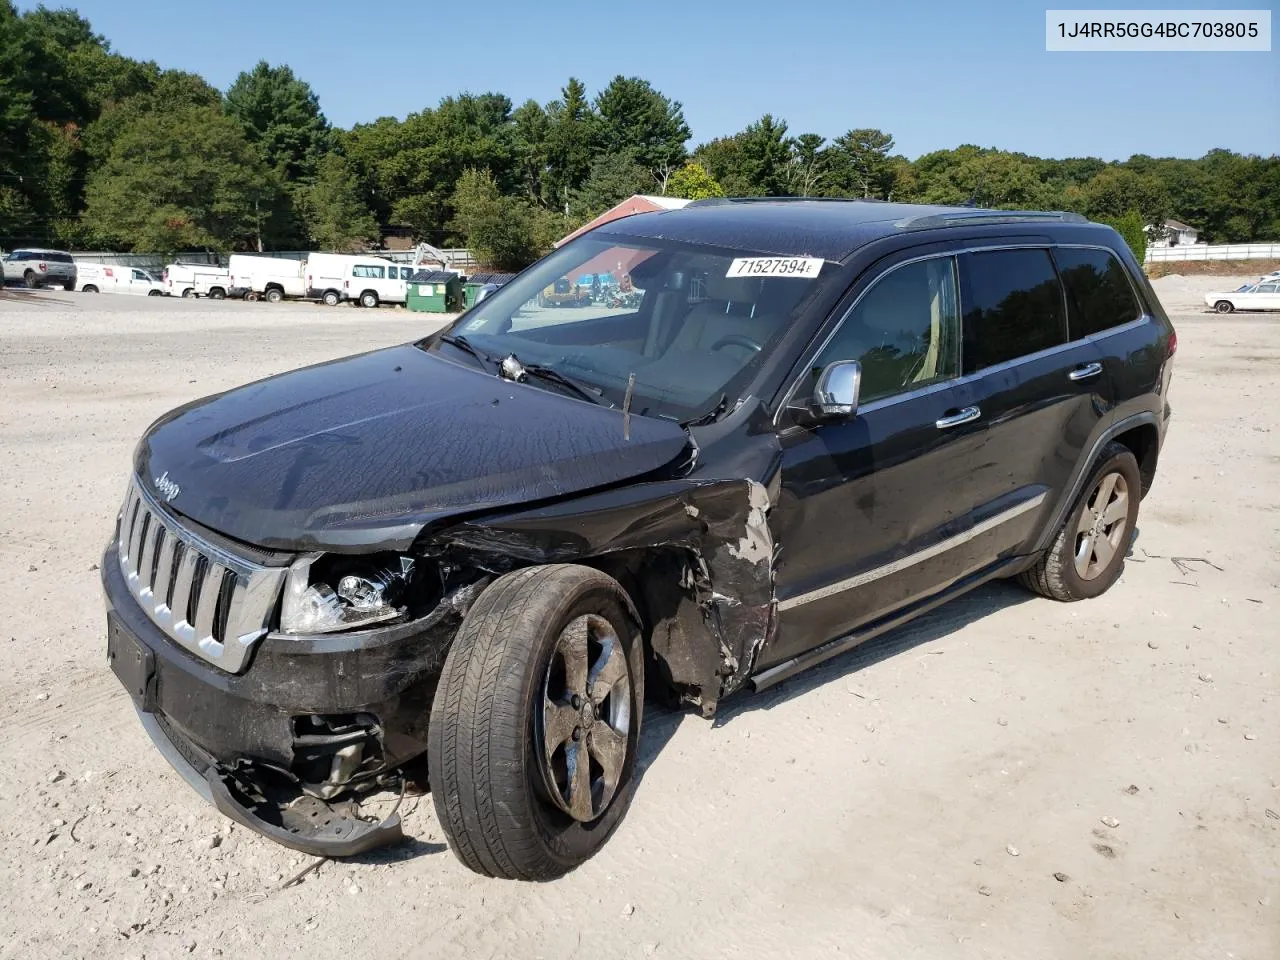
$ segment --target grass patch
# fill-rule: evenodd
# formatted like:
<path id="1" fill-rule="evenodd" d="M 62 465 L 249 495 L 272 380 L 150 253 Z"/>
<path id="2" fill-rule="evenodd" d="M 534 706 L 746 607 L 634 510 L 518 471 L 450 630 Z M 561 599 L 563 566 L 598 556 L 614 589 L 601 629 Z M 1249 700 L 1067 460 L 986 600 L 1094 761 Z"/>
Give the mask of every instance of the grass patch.
<path id="1" fill-rule="evenodd" d="M 1212 276 L 1260 276 L 1280 268 L 1280 260 L 1268 259 L 1248 260 L 1162 261 L 1145 264 L 1146 274 L 1153 279 L 1170 275 L 1193 276 L 1203 275 Z"/>

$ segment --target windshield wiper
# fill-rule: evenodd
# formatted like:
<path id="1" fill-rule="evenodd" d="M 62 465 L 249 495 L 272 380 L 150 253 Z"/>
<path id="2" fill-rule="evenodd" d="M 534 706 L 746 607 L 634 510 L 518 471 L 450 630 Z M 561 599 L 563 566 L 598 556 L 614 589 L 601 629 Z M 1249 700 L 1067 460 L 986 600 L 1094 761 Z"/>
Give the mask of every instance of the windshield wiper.
<path id="1" fill-rule="evenodd" d="M 713 407 L 700 415 L 683 422 L 683 426 L 700 426 L 715 422 L 719 417 L 728 407 L 728 394 L 723 392 Z"/>
<path id="2" fill-rule="evenodd" d="M 489 372 L 494 363 L 493 359 L 474 346 L 465 336 L 444 334 L 438 338 L 438 342 L 447 343 L 471 355 L 478 360 L 485 371 Z"/>
<path id="3" fill-rule="evenodd" d="M 598 405 L 611 405 L 604 397 L 587 386 L 567 376 L 553 368 L 541 365 L 531 365 L 521 363 L 522 374 L 534 377 L 563 386 L 580 397 Z"/>

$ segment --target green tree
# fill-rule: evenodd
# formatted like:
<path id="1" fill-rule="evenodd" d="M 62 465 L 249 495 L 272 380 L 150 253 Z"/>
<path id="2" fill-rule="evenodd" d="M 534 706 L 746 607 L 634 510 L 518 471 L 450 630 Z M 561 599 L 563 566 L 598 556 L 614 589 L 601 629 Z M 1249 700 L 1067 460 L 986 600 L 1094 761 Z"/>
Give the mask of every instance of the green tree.
<path id="1" fill-rule="evenodd" d="M 314 183 L 301 190 L 299 204 L 309 236 L 319 248 L 328 251 L 345 252 L 365 249 L 379 238 L 378 224 L 361 195 L 357 179 L 351 166 L 345 158 L 338 153 L 329 153 L 320 159 Z"/>
<path id="2" fill-rule="evenodd" d="M 695 152 L 694 159 L 705 167 L 730 196 L 784 196 L 790 192 L 792 142 L 787 136 L 787 124 L 767 114 L 758 121 L 732 137 L 716 139 L 700 146 Z"/>
<path id="3" fill-rule="evenodd" d="M 636 164 L 649 171 L 661 192 L 671 174 L 681 166 L 686 156 L 685 144 L 692 135 L 683 115 L 683 105 L 664 96 L 642 78 L 617 75 L 596 98 L 596 147 L 603 153 L 629 153 Z"/>
<path id="4" fill-rule="evenodd" d="M 587 98 L 585 86 L 577 78 L 570 78 L 559 99 L 548 104 L 546 111 L 550 122 L 546 140 L 548 161 L 545 193 L 551 206 L 566 207 L 572 193 L 583 185 L 589 175 L 595 153 L 595 115 Z"/>
<path id="5" fill-rule="evenodd" d="M 1168 192 L 1162 183 L 1153 176 L 1140 174 L 1124 167 L 1109 166 L 1079 188 L 1084 212 L 1093 220 L 1117 219 L 1136 209 L 1146 224 L 1152 226 L 1161 225 L 1170 214 Z"/>
<path id="6" fill-rule="evenodd" d="M 449 228 L 460 236 L 482 265 L 500 270 L 520 270 L 545 252 L 543 245 L 549 246 L 552 232 L 545 211 L 539 210 L 528 202 L 502 194 L 492 174 L 487 171 L 471 169 L 461 174 L 450 203 L 455 212 Z"/>
<path id="7" fill-rule="evenodd" d="M 807 133 L 795 138 L 790 159 L 789 192 L 796 196 L 807 197 L 814 195 L 822 195 L 827 183 L 829 172 L 829 160 L 828 153 L 824 148 L 826 139 L 817 134 Z"/>
<path id="8" fill-rule="evenodd" d="M 1054 205 L 1032 162 L 1007 152 L 964 145 L 954 150 L 938 151 L 920 158 L 914 167 L 918 178 L 917 199 L 923 202 L 941 204 L 963 204 L 971 200 L 979 206 L 1001 209 L 1036 209 Z"/>
<path id="9" fill-rule="evenodd" d="M 513 112 L 513 175 L 519 192 L 532 202 L 544 202 L 547 172 L 549 164 L 548 144 L 551 121 L 542 106 L 532 99 Z"/>
<path id="10" fill-rule="evenodd" d="M 168 253 L 193 247 L 256 248 L 272 242 L 271 213 L 278 189 L 255 147 L 247 141 L 241 124 L 212 107 L 189 107 L 175 111 L 143 114 L 120 130 L 103 165 L 93 172 L 88 185 L 85 221 L 96 233 L 132 249 Z"/>
<path id="11" fill-rule="evenodd" d="M 286 184 L 307 183 L 314 177 L 319 159 L 330 149 L 331 137 L 329 125 L 320 109 L 318 98 L 309 85 L 297 77 L 288 66 L 272 66 L 261 60 L 251 71 L 240 73 L 225 95 L 225 113 L 242 123 L 250 141 L 259 145 L 268 164 Z"/>
<path id="12" fill-rule="evenodd" d="M 724 189 L 707 171 L 700 163 L 689 161 L 672 174 L 668 181 L 666 195 L 673 197 L 694 200 L 714 198 L 725 196 Z"/>
<path id="13" fill-rule="evenodd" d="M 1128 245 L 1139 263 L 1144 263 L 1147 244 L 1147 225 L 1142 214 L 1135 209 L 1127 212 L 1119 217 L 1111 219 L 1104 219 L 1100 221 L 1112 227 L 1118 232 Z"/>
<path id="14" fill-rule="evenodd" d="M 589 175 L 583 186 L 571 195 L 570 209 L 572 215 L 582 221 L 592 218 L 634 195 L 645 192 L 650 185 L 649 172 L 635 160 L 634 154 L 629 151 L 603 154 L 592 163 Z"/>
<path id="15" fill-rule="evenodd" d="M 857 128 L 847 132 L 833 141 L 828 161 L 834 186 L 854 197 L 884 199 L 894 187 L 894 165 L 890 154 L 896 142 L 890 134 L 871 128 Z"/>

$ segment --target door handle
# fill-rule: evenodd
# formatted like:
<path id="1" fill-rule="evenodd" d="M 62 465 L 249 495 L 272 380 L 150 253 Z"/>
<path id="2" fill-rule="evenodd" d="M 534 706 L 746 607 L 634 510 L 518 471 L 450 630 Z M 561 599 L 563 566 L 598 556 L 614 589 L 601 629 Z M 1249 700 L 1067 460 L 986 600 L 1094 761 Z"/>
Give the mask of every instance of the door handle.
<path id="1" fill-rule="evenodd" d="M 935 425 L 939 429 L 946 429 L 976 420 L 981 416 L 980 408 L 976 406 L 970 406 L 961 409 L 957 413 L 943 417 L 937 420 Z"/>
<path id="2" fill-rule="evenodd" d="M 1078 366 L 1069 372 L 1068 376 L 1071 381 L 1079 381 L 1091 378 L 1101 373 L 1103 368 L 1101 362 L 1093 362 Z"/>

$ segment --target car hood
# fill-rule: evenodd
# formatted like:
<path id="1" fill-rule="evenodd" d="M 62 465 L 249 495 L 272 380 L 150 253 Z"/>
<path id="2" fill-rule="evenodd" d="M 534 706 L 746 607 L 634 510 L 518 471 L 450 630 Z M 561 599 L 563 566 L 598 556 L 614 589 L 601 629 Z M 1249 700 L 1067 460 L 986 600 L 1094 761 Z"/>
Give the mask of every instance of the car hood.
<path id="1" fill-rule="evenodd" d="M 290 372 L 188 404 L 162 417 L 146 432 L 135 454 L 135 470 L 150 494 L 170 509 L 226 536 L 270 549 L 351 551 L 406 548 L 428 523 L 449 517 L 573 494 L 651 473 L 681 456 L 690 439 L 676 422 L 632 416 L 627 438 L 620 411 L 498 377 L 409 346 L 399 346 Z"/>

